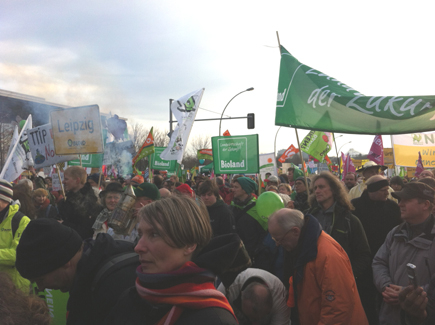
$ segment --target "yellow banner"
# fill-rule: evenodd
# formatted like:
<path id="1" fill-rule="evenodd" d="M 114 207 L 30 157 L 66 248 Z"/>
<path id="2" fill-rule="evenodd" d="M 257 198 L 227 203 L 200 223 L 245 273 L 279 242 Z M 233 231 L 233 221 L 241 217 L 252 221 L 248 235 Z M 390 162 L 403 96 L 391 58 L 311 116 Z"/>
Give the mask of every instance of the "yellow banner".
<path id="1" fill-rule="evenodd" d="M 422 157 L 423 166 L 427 168 L 431 168 L 435 167 L 435 133 L 430 133 L 426 134 L 420 133 L 415 134 L 395 135 L 392 136 L 392 141 L 394 152 L 395 166 L 416 167 L 418 159 L 418 152 L 420 152 Z"/>
<path id="2" fill-rule="evenodd" d="M 61 110 L 57 110 L 50 113 L 55 151 L 56 155 L 85 154 L 103 153 L 103 145 L 101 123 L 99 109 L 98 105 L 88 106 Z"/>

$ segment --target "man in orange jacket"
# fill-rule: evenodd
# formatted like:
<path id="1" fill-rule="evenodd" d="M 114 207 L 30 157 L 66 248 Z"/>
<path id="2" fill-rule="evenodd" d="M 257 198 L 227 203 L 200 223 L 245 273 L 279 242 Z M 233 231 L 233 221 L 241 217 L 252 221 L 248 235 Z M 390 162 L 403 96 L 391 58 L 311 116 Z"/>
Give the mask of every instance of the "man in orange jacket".
<path id="1" fill-rule="evenodd" d="M 338 324 L 369 325 L 361 303 L 348 256 L 342 247 L 331 237 L 322 230 L 318 221 L 311 215 L 304 216 L 300 211 L 291 209 L 281 209 L 271 215 L 268 221 L 268 229 L 277 246 L 281 246 L 289 252 L 295 252 L 294 268 L 291 273 L 288 304 L 292 308 L 292 319 L 296 311 L 299 318 L 300 324 Z"/>

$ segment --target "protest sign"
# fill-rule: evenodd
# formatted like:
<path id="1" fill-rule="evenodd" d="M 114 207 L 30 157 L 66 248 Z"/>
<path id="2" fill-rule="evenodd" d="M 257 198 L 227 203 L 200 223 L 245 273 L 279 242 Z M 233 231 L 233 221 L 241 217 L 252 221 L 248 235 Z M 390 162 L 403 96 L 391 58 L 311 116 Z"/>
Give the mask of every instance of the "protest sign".
<path id="1" fill-rule="evenodd" d="M 258 173 L 259 171 L 258 135 L 246 135 L 244 136 L 232 136 L 212 137 L 212 147 L 214 159 L 214 169 L 216 174 L 235 174 Z"/>
<path id="2" fill-rule="evenodd" d="M 300 62 L 281 46 L 281 59 L 277 100 L 275 124 L 281 126 L 289 126 L 306 129 L 345 133 L 366 134 L 399 134 L 415 132 L 432 131 L 434 127 L 435 111 L 435 96 L 365 96 L 342 82 L 306 65 Z"/>
<path id="3" fill-rule="evenodd" d="M 39 291 L 37 287 L 36 283 L 33 283 L 33 290 L 35 294 L 46 302 L 49 312 L 51 319 L 51 325 L 65 325 L 67 318 L 67 304 L 69 297 L 69 292 L 64 293 L 59 290 L 50 289 L 46 289 L 43 291 Z"/>
<path id="4" fill-rule="evenodd" d="M 63 182 L 64 178 L 64 172 L 60 172 L 61 178 L 59 181 L 59 177 L 58 173 L 53 173 L 51 177 L 52 177 L 52 190 L 54 191 L 58 191 L 62 190 L 62 186 L 61 183 Z"/>
<path id="5" fill-rule="evenodd" d="M 419 152 L 421 152 L 422 161 L 424 168 L 431 168 L 435 167 L 435 132 L 430 133 L 420 133 L 397 135 L 392 135 L 392 144 L 394 152 L 394 162 L 396 166 L 411 167 L 416 167 L 417 165 Z"/>
<path id="6" fill-rule="evenodd" d="M 55 154 L 53 140 L 52 135 L 51 124 L 47 124 L 28 130 L 28 138 L 30 150 L 31 151 L 35 166 L 35 168 L 39 168 L 53 165 L 57 163 L 73 160 L 78 158 L 77 155 L 65 155 L 61 156 Z"/>
<path id="7" fill-rule="evenodd" d="M 306 153 L 312 156 L 318 160 L 323 161 L 325 157 L 332 147 L 332 134 L 328 132 L 316 131 L 310 131 L 307 135 L 302 141 L 300 145 L 301 150 Z"/>
<path id="8" fill-rule="evenodd" d="M 55 147 L 55 153 L 59 155 L 103 153 L 103 144 L 102 131 L 99 108 L 97 104 L 92 106 L 78 107 L 69 109 L 52 111 L 50 114 L 53 134 L 53 139 Z"/>
<path id="9" fill-rule="evenodd" d="M 167 148 L 165 147 L 155 147 L 155 151 L 150 157 L 150 167 L 151 169 L 162 170 L 166 170 L 171 172 L 175 171 L 178 165 L 176 160 L 165 160 L 160 157 L 161 153 Z"/>
<path id="10" fill-rule="evenodd" d="M 102 167 L 103 163 L 103 154 L 82 154 L 81 157 L 82 163 L 82 167 L 91 168 L 98 168 Z M 80 166 L 80 159 L 76 160 L 74 160 L 68 161 L 68 166 Z"/>
<path id="11" fill-rule="evenodd" d="M 266 179 L 266 173 L 269 173 L 273 175 L 278 176 L 277 172 L 277 168 L 276 161 L 274 153 L 269 153 L 267 154 L 260 154 L 259 158 L 260 170 L 261 179 L 264 180 Z"/>

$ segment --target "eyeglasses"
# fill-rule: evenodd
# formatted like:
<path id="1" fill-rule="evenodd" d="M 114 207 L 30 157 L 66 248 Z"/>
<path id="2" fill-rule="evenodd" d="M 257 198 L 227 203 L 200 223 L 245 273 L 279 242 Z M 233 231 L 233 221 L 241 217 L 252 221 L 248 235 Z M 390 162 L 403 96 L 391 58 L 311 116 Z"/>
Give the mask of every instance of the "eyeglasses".
<path id="1" fill-rule="evenodd" d="M 272 238 L 275 242 L 278 247 L 279 244 L 280 246 L 282 242 L 287 235 L 293 228 L 293 227 L 289 229 L 283 236 L 280 240 L 278 240 L 273 237 Z"/>

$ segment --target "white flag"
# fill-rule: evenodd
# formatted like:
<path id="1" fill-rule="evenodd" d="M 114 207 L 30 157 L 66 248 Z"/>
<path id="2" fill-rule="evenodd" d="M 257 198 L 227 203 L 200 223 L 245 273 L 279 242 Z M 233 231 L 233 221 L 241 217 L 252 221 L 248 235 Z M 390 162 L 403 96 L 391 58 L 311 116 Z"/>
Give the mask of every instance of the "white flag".
<path id="1" fill-rule="evenodd" d="M 188 94 L 171 103 L 171 110 L 178 122 L 177 126 L 172 134 L 170 141 L 166 149 L 160 154 L 160 158 L 164 160 L 176 160 L 181 163 L 183 155 L 193 123 L 197 114 L 204 90 L 203 88 Z"/>
<path id="2" fill-rule="evenodd" d="M 270 173 L 275 176 L 278 176 L 277 170 L 276 159 L 274 153 L 270 153 L 266 154 L 260 154 L 259 157 L 260 171 L 261 179 L 264 180 L 266 179 L 265 175 L 267 174 L 265 173 Z"/>
<path id="3" fill-rule="evenodd" d="M 6 162 L 0 175 L 0 178 L 11 182 L 18 178 L 24 170 L 28 169 L 29 166 L 33 166 L 33 161 L 28 145 L 28 135 L 27 137 L 28 130 L 32 128 L 32 118 L 30 114 L 20 133 L 18 137 L 12 139 L 11 145 L 13 145 L 12 149 L 9 154 L 7 158 Z"/>

